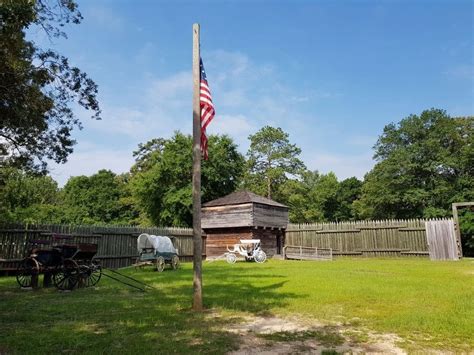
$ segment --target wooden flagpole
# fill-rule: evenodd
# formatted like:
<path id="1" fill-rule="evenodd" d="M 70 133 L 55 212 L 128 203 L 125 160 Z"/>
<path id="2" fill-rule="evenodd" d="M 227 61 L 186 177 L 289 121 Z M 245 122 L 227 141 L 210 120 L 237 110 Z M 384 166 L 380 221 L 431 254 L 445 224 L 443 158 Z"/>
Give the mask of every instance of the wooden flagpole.
<path id="1" fill-rule="evenodd" d="M 194 273 L 193 284 L 193 310 L 200 311 L 203 309 L 202 300 L 202 242 L 201 219 L 201 125 L 200 102 L 200 25 L 196 23 L 193 26 L 193 269 Z"/>

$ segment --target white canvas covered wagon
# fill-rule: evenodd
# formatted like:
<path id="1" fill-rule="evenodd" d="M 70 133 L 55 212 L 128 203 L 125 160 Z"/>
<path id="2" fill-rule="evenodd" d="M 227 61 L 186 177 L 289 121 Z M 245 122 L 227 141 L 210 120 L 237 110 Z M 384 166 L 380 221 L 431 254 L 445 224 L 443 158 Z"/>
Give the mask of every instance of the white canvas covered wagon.
<path id="1" fill-rule="evenodd" d="M 179 267 L 179 260 L 178 251 L 174 246 L 170 237 L 164 236 L 148 235 L 150 234 L 144 233 L 137 238 L 137 247 L 139 255 L 137 265 L 139 266 L 149 264 L 157 265 L 156 266 L 157 271 L 162 272 L 167 264 L 171 265 L 172 269 L 175 270 Z"/>

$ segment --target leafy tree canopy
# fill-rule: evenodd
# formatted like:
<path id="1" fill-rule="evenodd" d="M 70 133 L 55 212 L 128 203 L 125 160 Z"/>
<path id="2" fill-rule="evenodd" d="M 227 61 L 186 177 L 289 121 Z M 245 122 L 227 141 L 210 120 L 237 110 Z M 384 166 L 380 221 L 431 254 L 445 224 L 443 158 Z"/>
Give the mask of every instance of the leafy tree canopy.
<path id="1" fill-rule="evenodd" d="M 358 219 L 357 213 L 354 208 L 353 203 L 359 199 L 362 191 L 363 182 L 359 180 L 355 177 L 351 177 L 344 180 L 340 182 L 338 188 L 336 196 L 336 204 L 337 206 L 336 211 L 333 216 L 333 220 L 344 221 L 354 220 Z"/>
<path id="2" fill-rule="evenodd" d="M 80 124 L 71 107 L 74 101 L 85 109 L 93 111 L 92 117 L 99 119 L 100 111 L 97 97 L 97 86 L 86 74 L 76 67 L 71 66 L 67 58 L 52 50 L 40 48 L 33 42 L 26 39 L 25 31 L 32 26 L 40 26 L 50 38 L 67 37 L 61 28 L 69 23 L 78 24 L 83 19 L 74 0 L 0 0 L 0 163 L 4 166 L 10 165 L 38 171 L 46 171 L 48 159 L 63 164 L 71 152 L 75 142 L 71 137 L 71 131 Z"/>
<path id="3" fill-rule="evenodd" d="M 374 148 L 377 164 L 366 176 L 360 201 L 353 203 L 362 218 L 406 218 L 450 216 L 451 202 L 466 201 L 473 201 L 474 194 L 474 117 L 466 117 L 450 118 L 444 110 L 433 109 L 422 112 L 419 116 L 411 115 L 398 123 L 387 125 Z"/>
<path id="4" fill-rule="evenodd" d="M 192 226 L 192 136 L 176 132 L 172 139 L 155 139 L 139 146 L 139 148 L 134 154 L 137 163 L 132 167 L 131 188 L 139 205 L 146 213 L 148 217 L 155 225 L 176 226 Z M 239 184 L 244 168 L 244 157 L 237 151 L 237 147 L 230 137 L 210 135 L 208 143 L 209 160 L 202 162 L 202 201 L 205 202 L 233 192 Z"/>
<path id="5" fill-rule="evenodd" d="M 290 208 L 289 214 L 290 222 L 295 223 L 304 223 L 355 219 L 355 215 L 352 206 L 352 202 L 357 199 L 360 193 L 362 182 L 354 177 L 338 182 L 336 175 L 331 172 L 327 174 L 321 174 L 316 171 L 304 171 L 301 179 L 288 179 L 283 185 L 280 191 L 282 198 L 282 202 L 286 203 Z"/>
<path id="6" fill-rule="evenodd" d="M 58 223 L 61 221 L 60 214 L 59 200 L 57 183 L 50 176 L 39 176 L 31 175 L 14 168 L 4 168 L 0 170 L 0 221 L 5 222 L 19 222 L 36 223 L 40 222 L 47 223 Z"/>
<path id="7" fill-rule="evenodd" d="M 298 176 L 305 170 L 305 166 L 299 158 L 301 151 L 297 146 L 289 142 L 289 135 L 280 128 L 265 126 L 255 134 L 249 136 L 250 143 L 250 147 L 247 154 L 248 159 L 244 185 L 255 193 L 279 200 L 283 197 L 279 195 L 279 190 L 282 186 L 284 182 L 288 180 L 289 176 Z"/>
<path id="8" fill-rule="evenodd" d="M 108 170 L 101 170 L 89 177 L 85 176 L 79 176 L 71 177 L 61 191 L 64 214 L 64 218 L 68 223 L 81 224 L 91 224 L 108 223 L 117 224 L 130 223 L 130 211 L 123 202 L 122 198 L 128 194 L 124 193 L 125 185 L 125 181 L 123 176 L 118 176 Z"/>

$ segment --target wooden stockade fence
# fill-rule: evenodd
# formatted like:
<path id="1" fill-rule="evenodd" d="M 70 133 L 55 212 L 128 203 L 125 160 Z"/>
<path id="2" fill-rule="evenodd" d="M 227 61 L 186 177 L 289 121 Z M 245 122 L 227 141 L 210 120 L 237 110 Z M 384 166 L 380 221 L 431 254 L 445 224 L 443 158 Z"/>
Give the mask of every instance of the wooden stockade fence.
<path id="1" fill-rule="evenodd" d="M 360 221 L 349 222 L 306 224 L 290 224 L 286 230 L 285 245 L 324 249 L 331 249 L 333 257 L 348 256 L 377 257 L 422 256 L 430 256 L 434 259 L 454 259 L 455 249 L 453 223 L 452 219 L 431 220 L 416 219 L 408 220 Z M 136 240 L 139 234 L 145 233 L 175 237 L 175 243 L 182 261 L 191 261 L 193 252 L 193 237 L 191 228 L 145 228 L 125 226 L 80 226 L 58 225 L 2 225 L 0 229 L 0 270 L 15 270 L 18 263 L 27 253 L 32 241 L 52 241 L 54 236 L 61 235 L 73 237 L 69 242 L 82 243 L 97 243 L 99 247 L 97 256 L 105 267 L 118 268 L 131 265 L 137 257 Z M 203 234 L 203 250 L 206 250 L 206 238 Z M 428 239 L 426 229 L 430 230 Z"/>
<path id="2" fill-rule="evenodd" d="M 289 224 L 286 232 L 285 245 L 292 245 L 317 248 L 331 248 L 334 256 L 390 257 L 405 256 L 429 256 L 429 250 L 424 219 L 412 219 L 410 220 L 354 221 L 350 222 L 305 224 Z M 446 237 L 443 233 L 439 233 L 439 241 Z M 452 222 L 451 218 L 438 221 L 448 221 Z"/>
<path id="3" fill-rule="evenodd" d="M 33 242 L 53 241 L 53 234 L 56 238 L 61 235 L 72 238 L 65 243 L 98 243 L 98 249 L 97 258 L 101 260 L 102 266 L 110 268 L 117 268 L 129 266 L 134 262 L 138 255 L 137 250 L 137 238 L 140 233 L 147 233 L 157 235 L 171 236 L 175 238 L 174 242 L 182 261 L 191 261 L 193 253 L 193 241 L 192 228 L 145 228 L 125 226 L 80 226 L 58 225 L 5 225 L 0 228 L 0 270 L 6 271 L 15 270 L 19 261 L 25 257 Z M 203 235 L 203 250 L 205 250 L 205 239 Z"/>
<path id="4" fill-rule="evenodd" d="M 431 260 L 459 260 L 458 250 L 459 252 L 459 247 L 453 220 L 434 220 L 432 221 L 426 221 L 426 227 L 427 239 L 429 246 L 429 254 Z"/>

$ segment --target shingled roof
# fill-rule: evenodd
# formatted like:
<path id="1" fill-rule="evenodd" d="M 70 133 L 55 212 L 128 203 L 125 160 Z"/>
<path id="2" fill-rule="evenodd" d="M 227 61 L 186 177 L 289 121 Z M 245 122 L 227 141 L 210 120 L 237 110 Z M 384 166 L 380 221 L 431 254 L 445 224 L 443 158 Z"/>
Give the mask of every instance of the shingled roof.
<path id="1" fill-rule="evenodd" d="M 242 191 L 238 191 L 217 199 L 208 202 L 203 204 L 203 207 L 211 207 L 218 206 L 233 205 L 249 203 L 257 203 L 266 205 L 279 207 L 288 208 L 288 207 L 282 204 L 272 200 L 255 194 L 249 191 L 244 190 Z"/>

